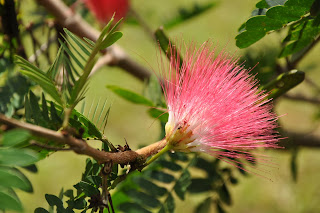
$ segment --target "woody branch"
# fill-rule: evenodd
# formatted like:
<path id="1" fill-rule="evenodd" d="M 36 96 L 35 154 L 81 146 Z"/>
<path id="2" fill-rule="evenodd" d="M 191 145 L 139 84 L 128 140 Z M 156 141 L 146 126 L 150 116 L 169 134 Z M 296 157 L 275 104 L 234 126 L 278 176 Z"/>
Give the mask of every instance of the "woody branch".
<path id="1" fill-rule="evenodd" d="M 58 144 L 68 145 L 75 153 L 80 154 L 86 155 L 92 157 L 101 163 L 109 162 L 111 161 L 117 164 L 127 164 L 135 161 L 139 158 L 143 160 L 150 156 L 155 154 L 159 151 L 165 146 L 166 142 L 165 139 L 140 149 L 136 151 L 128 151 L 112 153 L 113 152 L 106 152 L 98 150 L 92 147 L 87 143 L 84 140 L 76 138 L 69 134 L 68 133 L 58 132 L 45 128 L 31 124 L 22 122 L 14 119 L 8 118 L 2 114 L 0 114 L 0 123 L 4 124 L 10 127 L 17 128 L 21 128 L 29 131 L 32 135 L 44 138 L 54 142 Z"/>

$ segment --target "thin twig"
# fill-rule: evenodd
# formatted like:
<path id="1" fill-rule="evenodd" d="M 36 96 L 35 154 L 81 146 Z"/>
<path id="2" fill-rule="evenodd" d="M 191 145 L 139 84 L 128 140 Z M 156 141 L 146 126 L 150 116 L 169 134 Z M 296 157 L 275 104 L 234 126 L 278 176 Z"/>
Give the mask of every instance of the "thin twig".
<path id="1" fill-rule="evenodd" d="M 308 102 L 310 103 L 319 105 L 320 103 L 320 99 L 305 97 L 304 95 L 300 94 L 292 95 L 288 94 L 284 94 L 283 97 L 291 100 L 301 101 Z"/>
<path id="2" fill-rule="evenodd" d="M 307 77 L 305 77 L 305 82 L 307 83 L 319 93 L 320 93 L 320 88 L 314 81 Z"/>

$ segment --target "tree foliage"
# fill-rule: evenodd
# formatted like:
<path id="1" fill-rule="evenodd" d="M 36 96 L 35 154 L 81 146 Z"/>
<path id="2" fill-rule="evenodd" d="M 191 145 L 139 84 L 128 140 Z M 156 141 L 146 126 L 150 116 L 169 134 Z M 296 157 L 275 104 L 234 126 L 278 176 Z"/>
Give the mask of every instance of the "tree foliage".
<path id="1" fill-rule="evenodd" d="M 26 57 L 21 39 L 24 35 L 19 29 L 23 29 L 31 34 L 34 46 L 38 46 L 32 32 L 47 25 L 41 22 L 29 29 L 19 28 L 19 19 L 15 11 L 19 11 L 19 2 L 11 0 L 0 1 L 0 11 L 3 31 L 1 35 L 2 41 L 0 55 L 0 77 L 4 79 L 0 89 L 0 113 L 8 117 L 51 130 L 56 131 L 81 140 L 93 139 L 100 142 L 102 151 L 114 154 L 132 150 L 127 143 L 124 147 L 115 145 L 108 140 L 104 133 L 111 107 L 107 101 L 91 102 L 89 114 L 75 109 L 76 105 L 89 105 L 84 99 L 89 88 L 88 79 L 99 56 L 110 49 L 123 35 L 118 29 L 121 21 L 113 24 L 113 19 L 104 27 L 96 41 L 81 37 L 61 26 L 55 26 L 58 30 L 55 44 L 59 47 L 53 61 L 47 53 L 47 64 L 37 59 L 33 61 Z M 231 196 L 230 188 L 241 182 L 241 176 L 247 177 L 246 167 L 241 169 L 223 164 L 219 159 L 208 158 L 194 153 L 190 154 L 177 152 L 167 153 L 146 168 L 143 160 L 139 159 L 126 165 L 109 162 L 100 162 L 91 158 L 87 158 L 81 179 L 69 189 L 61 189 L 60 195 L 44 194 L 49 208 L 40 207 L 35 209 L 34 213 L 56 212 L 60 213 L 81 212 L 175 212 L 177 200 L 183 201 L 197 194 L 204 195 L 198 206 L 194 207 L 193 212 L 226 212 L 236 199 Z M 283 0 L 279 1 L 261 0 L 257 4 L 249 19 L 238 28 L 239 33 L 235 39 L 238 48 L 248 48 L 269 34 L 283 31 L 279 50 L 270 49 L 270 54 L 262 59 L 259 66 L 253 70 L 261 84 L 260 89 L 268 92 L 268 98 L 277 99 L 304 81 L 306 72 L 297 69 L 297 65 L 319 40 L 320 32 L 320 12 L 318 0 Z M 16 189 L 31 193 L 34 187 L 25 174 L 27 172 L 37 173 L 37 162 L 55 152 L 74 148 L 59 144 L 49 138 L 37 136 L 31 131 L 0 123 L 0 210 L 23 211 L 23 206 L 16 193 Z M 144 93 L 140 94 L 116 85 L 105 85 L 111 92 L 131 103 L 148 107 L 147 114 L 160 123 L 160 140 L 165 136 L 164 126 L 168 119 L 168 115 L 161 88 L 156 77 L 152 76 L 145 83 Z M 156 30 L 154 34 L 155 42 L 169 58 L 168 45 L 173 43 L 165 31 L 183 23 L 217 6 L 215 1 L 203 4 L 196 4 L 191 8 L 181 8 L 173 18 L 163 23 L 164 27 Z M 297 169 L 298 147 L 292 147 L 291 171 L 293 179 L 297 181 Z M 244 56 L 249 67 L 255 66 L 260 55 L 248 52 Z M 143 25 L 137 17 L 128 17 L 128 22 Z M 178 53 L 179 61 L 183 62 L 183 54 Z M 255 162 L 247 161 L 246 165 L 255 166 Z M 47 11 L 42 11 L 44 18 L 48 17 Z M 12 19 L 12 27 L 5 23 Z M 285 66 L 280 65 L 285 57 Z"/>

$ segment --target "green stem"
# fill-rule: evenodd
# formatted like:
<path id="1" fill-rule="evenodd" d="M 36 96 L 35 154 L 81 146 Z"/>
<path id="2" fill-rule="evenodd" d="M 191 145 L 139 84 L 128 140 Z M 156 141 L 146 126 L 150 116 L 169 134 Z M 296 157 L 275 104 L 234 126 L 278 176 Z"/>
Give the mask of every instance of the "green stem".
<path id="1" fill-rule="evenodd" d="M 168 143 L 165 147 L 152 157 L 145 163 L 145 167 L 146 166 L 152 163 L 153 162 L 162 155 L 173 148 L 173 146 L 169 144 Z"/>
<path id="2" fill-rule="evenodd" d="M 65 108 L 64 113 L 64 118 L 62 126 L 62 129 L 66 129 L 67 128 L 69 124 L 69 119 L 72 111 L 73 110 L 69 108 Z"/>

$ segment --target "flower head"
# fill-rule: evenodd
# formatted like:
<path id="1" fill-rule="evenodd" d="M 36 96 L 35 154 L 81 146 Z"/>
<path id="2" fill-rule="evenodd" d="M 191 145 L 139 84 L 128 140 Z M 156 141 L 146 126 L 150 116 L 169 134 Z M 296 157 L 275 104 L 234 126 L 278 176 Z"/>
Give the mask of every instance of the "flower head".
<path id="1" fill-rule="evenodd" d="M 254 149 L 262 147 L 271 148 L 278 148 L 277 143 L 279 139 L 275 131 L 277 116 L 271 111 L 272 105 L 264 92 L 259 90 L 257 81 L 250 75 L 248 70 L 237 64 L 237 61 L 223 52 L 214 57 L 214 50 L 208 41 L 198 49 L 191 47 L 186 51 L 186 55 L 180 68 L 179 57 L 174 57 L 176 50 L 171 46 L 171 59 L 168 69 L 162 68 L 161 75 L 163 79 L 162 84 L 168 108 L 169 118 L 165 128 L 167 145 L 173 150 L 188 152 L 204 152 L 233 164 L 233 159 L 241 158 L 245 157 L 248 160 L 254 160 L 248 151 Z"/>
<path id="2" fill-rule="evenodd" d="M 85 0 L 85 3 L 89 9 L 96 17 L 101 23 L 108 23 L 108 22 L 112 17 L 115 12 L 115 18 L 114 16 L 115 21 L 117 21 L 126 16 L 127 13 L 129 8 L 129 4 L 128 0 Z"/>

